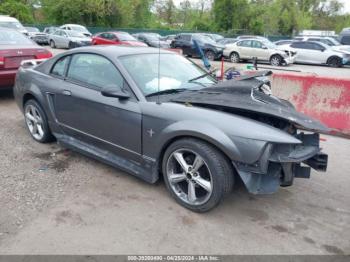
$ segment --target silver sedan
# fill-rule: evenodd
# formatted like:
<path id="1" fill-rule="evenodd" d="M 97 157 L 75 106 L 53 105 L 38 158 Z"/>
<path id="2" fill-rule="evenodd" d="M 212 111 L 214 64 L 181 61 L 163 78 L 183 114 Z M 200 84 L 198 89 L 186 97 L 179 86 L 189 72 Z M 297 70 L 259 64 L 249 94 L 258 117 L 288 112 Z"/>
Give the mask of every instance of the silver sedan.
<path id="1" fill-rule="evenodd" d="M 86 36 L 80 33 L 73 31 L 68 31 L 59 29 L 49 36 L 49 43 L 52 48 L 67 48 L 71 49 L 72 48 L 91 45 L 92 41 L 90 37 L 86 37 Z"/>

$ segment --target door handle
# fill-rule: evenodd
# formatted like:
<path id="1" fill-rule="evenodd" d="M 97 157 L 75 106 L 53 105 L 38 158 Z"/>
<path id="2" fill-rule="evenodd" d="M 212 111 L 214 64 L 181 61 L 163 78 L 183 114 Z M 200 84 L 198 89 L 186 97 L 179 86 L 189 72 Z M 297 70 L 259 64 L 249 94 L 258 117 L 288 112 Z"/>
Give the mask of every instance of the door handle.
<path id="1" fill-rule="evenodd" d="M 71 92 L 67 90 L 63 90 L 62 93 L 63 95 L 67 96 L 71 96 Z"/>

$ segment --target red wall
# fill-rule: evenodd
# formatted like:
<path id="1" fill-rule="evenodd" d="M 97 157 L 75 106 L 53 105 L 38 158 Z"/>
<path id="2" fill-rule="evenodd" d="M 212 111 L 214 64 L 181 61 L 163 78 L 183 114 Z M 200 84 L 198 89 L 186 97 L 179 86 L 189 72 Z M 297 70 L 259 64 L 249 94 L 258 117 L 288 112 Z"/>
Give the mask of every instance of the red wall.
<path id="1" fill-rule="evenodd" d="M 273 94 L 277 96 L 288 100 L 294 104 L 298 110 L 308 115 L 321 121 L 336 133 L 346 135 L 350 135 L 350 73 L 348 78 L 341 79 L 315 76 L 306 76 L 276 73 L 272 77 L 272 84 Z"/>

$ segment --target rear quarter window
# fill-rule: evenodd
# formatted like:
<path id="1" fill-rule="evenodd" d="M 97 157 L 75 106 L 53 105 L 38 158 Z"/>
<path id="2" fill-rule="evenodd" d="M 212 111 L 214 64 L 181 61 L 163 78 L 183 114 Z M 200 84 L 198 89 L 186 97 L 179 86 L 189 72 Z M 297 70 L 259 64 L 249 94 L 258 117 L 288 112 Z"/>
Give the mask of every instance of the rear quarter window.
<path id="1" fill-rule="evenodd" d="M 67 56 L 60 59 L 56 62 L 52 68 L 51 73 L 51 74 L 56 76 L 63 77 L 65 76 L 65 71 L 69 61 L 70 57 L 71 56 Z"/>

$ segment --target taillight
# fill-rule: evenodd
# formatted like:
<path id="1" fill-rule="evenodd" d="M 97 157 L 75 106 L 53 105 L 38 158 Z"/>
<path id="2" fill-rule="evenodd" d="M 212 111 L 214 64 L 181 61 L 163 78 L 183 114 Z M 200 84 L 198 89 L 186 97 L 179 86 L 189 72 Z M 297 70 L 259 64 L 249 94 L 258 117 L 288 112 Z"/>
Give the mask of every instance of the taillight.
<path id="1" fill-rule="evenodd" d="M 36 55 L 37 60 L 38 59 L 42 59 L 51 58 L 53 56 L 52 53 L 45 49 L 43 50 L 39 50 Z"/>
<path id="2" fill-rule="evenodd" d="M 4 66 L 4 57 L 0 56 L 0 68 L 3 68 Z"/>

